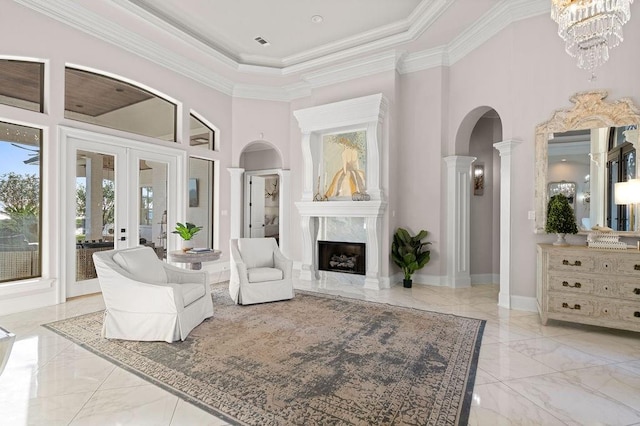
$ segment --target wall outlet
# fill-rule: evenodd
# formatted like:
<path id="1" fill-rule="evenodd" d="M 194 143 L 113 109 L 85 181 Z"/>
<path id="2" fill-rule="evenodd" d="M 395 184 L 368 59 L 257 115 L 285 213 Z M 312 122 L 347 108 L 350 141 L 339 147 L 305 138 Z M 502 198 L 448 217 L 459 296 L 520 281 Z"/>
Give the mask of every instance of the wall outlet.
<path id="1" fill-rule="evenodd" d="M 535 220 L 535 211 L 528 211 L 528 219 L 531 220 Z"/>

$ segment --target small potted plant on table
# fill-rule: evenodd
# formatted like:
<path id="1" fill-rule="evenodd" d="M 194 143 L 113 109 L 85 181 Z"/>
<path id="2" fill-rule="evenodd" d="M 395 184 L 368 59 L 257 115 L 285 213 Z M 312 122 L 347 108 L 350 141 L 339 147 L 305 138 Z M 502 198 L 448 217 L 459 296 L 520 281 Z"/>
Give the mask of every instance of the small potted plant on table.
<path id="1" fill-rule="evenodd" d="M 183 240 L 182 247 L 183 251 L 187 251 L 194 248 L 194 243 L 192 239 L 202 228 L 186 221 L 185 224 L 177 223 L 174 231 L 171 232 L 174 234 L 178 234 Z"/>
<path id="2" fill-rule="evenodd" d="M 414 272 L 424 267 L 430 261 L 430 251 L 425 249 L 431 242 L 421 242 L 429 233 L 425 230 L 421 230 L 416 236 L 411 236 L 407 230 L 402 228 L 398 228 L 394 235 L 392 245 L 392 258 L 395 264 L 401 268 L 404 274 L 403 285 L 406 288 L 412 288 L 412 276 Z"/>
<path id="3" fill-rule="evenodd" d="M 548 233 L 557 233 L 557 240 L 552 244 L 558 246 L 569 246 L 565 239 L 565 234 L 576 234 L 578 230 L 574 211 L 570 205 L 566 196 L 562 194 L 556 194 L 550 198 L 547 211 L 547 215 L 545 227 L 545 231 Z"/>

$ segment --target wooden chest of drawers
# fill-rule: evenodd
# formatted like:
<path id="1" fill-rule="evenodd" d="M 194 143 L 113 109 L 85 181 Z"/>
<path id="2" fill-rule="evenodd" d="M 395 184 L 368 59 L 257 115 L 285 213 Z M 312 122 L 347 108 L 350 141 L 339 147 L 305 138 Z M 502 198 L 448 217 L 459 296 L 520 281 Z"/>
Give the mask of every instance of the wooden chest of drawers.
<path id="1" fill-rule="evenodd" d="M 640 250 L 606 250 L 589 248 L 580 246 L 560 247 L 549 245 L 537 245 L 537 304 L 542 323 L 546 324 L 548 319 L 553 319 L 635 331 L 640 331 Z"/>

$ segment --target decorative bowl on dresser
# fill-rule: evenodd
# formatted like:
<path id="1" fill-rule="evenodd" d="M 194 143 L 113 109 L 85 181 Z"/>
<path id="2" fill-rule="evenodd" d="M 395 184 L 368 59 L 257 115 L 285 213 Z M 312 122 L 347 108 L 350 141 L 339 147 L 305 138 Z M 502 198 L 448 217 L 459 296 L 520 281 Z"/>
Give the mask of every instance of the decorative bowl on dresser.
<path id="1" fill-rule="evenodd" d="M 537 305 L 543 326 L 550 319 L 560 320 L 606 327 L 636 331 L 640 331 L 640 251 L 635 249 L 619 250 L 595 249 L 582 246 L 559 247 L 551 245 L 539 244 L 537 248 Z"/>

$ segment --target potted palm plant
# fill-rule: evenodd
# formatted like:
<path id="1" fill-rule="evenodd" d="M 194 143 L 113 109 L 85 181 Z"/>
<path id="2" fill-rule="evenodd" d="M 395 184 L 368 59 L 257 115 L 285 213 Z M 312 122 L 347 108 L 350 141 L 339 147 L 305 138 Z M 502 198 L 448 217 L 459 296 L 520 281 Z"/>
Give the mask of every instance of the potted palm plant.
<path id="1" fill-rule="evenodd" d="M 182 250 L 186 251 L 194 248 L 194 243 L 192 239 L 202 228 L 186 221 L 185 224 L 177 223 L 174 231 L 171 232 L 174 234 L 178 234 L 183 239 Z"/>
<path id="2" fill-rule="evenodd" d="M 549 199 L 545 229 L 547 233 L 557 233 L 557 240 L 552 244 L 558 246 L 569 246 L 565 239 L 566 234 L 576 234 L 578 230 L 576 222 L 575 214 L 565 195 L 561 194 L 556 194 Z"/>
<path id="3" fill-rule="evenodd" d="M 425 249 L 431 242 L 421 242 L 429 233 L 425 230 L 421 230 L 416 236 L 411 236 L 407 230 L 399 227 L 394 234 L 391 250 L 392 258 L 395 264 L 401 268 L 404 274 L 403 285 L 406 288 L 412 288 L 412 276 L 414 272 L 424 267 L 430 261 L 430 251 Z"/>

